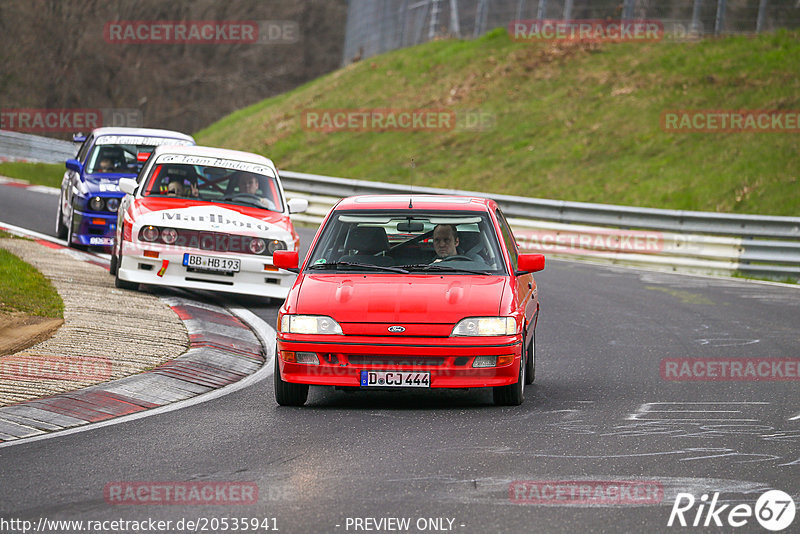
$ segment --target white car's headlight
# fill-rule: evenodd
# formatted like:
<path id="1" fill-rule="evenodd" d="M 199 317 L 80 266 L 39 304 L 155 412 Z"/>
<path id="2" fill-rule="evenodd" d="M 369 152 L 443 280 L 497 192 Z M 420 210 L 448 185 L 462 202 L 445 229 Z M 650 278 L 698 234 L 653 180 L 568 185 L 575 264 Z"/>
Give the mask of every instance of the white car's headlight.
<path id="1" fill-rule="evenodd" d="M 285 242 L 275 239 L 268 242 L 267 248 L 268 252 L 271 256 L 276 250 L 287 250 L 288 248 Z"/>
<path id="2" fill-rule="evenodd" d="M 516 321 L 513 317 L 470 317 L 459 321 L 452 330 L 451 336 L 492 336 L 513 335 L 518 333 Z"/>
<path id="3" fill-rule="evenodd" d="M 296 315 L 283 315 L 280 321 L 279 330 L 284 333 L 303 334 L 344 334 L 339 324 L 330 317 L 326 316 Z"/>

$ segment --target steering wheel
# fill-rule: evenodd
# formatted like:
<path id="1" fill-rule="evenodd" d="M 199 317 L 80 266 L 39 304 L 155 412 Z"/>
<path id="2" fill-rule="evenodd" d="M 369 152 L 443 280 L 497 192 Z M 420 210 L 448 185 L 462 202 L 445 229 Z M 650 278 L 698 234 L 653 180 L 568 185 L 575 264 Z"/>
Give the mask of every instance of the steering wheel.
<path id="1" fill-rule="evenodd" d="M 464 255 L 452 255 L 454 256 L 450 256 L 443 258 L 440 259 L 440 262 L 458 260 L 474 261 L 474 259 L 468 256 Z"/>

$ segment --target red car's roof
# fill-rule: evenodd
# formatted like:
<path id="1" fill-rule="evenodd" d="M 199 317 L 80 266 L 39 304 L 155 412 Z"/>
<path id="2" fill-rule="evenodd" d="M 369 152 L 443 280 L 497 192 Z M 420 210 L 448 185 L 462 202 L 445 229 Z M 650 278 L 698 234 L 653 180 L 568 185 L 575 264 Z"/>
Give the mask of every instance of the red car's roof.
<path id="1" fill-rule="evenodd" d="M 336 206 L 336 210 L 372 210 L 395 209 L 402 210 L 409 209 L 410 202 L 413 209 L 440 210 L 449 210 L 489 211 L 495 204 L 493 200 L 477 197 L 438 195 L 364 195 L 345 198 Z"/>

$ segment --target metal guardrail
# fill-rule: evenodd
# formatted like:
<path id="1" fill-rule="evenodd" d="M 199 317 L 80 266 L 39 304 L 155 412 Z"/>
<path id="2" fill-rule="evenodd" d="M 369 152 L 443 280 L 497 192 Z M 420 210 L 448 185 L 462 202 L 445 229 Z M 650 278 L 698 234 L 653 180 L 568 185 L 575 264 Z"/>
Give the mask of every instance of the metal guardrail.
<path id="1" fill-rule="evenodd" d="M 308 212 L 292 217 L 299 221 L 319 223 L 339 198 L 359 194 L 448 194 L 490 197 L 499 203 L 511 224 L 522 250 L 542 252 L 551 256 L 578 258 L 602 262 L 646 266 L 678 271 L 729 275 L 738 272 L 751 276 L 774 278 L 800 278 L 800 217 L 759 216 L 621 206 L 518 197 L 467 191 L 382 183 L 286 171 L 281 171 L 283 186 L 289 194 L 309 199 Z"/>
<path id="2" fill-rule="evenodd" d="M 72 142 L 33 135 L 4 130 L 0 130 L 0 161 L 23 161 L 49 163 L 63 163 L 67 159 L 75 156 L 78 146 Z"/>
<path id="3" fill-rule="evenodd" d="M 309 199 L 309 211 L 291 216 L 298 222 L 319 223 L 339 198 L 359 194 L 447 194 L 485 196 L 496 200 L 508 217 L 522 250 L 542 252 L 550 256 L 576 258 L 604 262 L 646 266 L 678 271 L 718 274 L 744 273 L 751 276 L 800 279 L 800 217 L 740 215 L 595 204 L 510 196 L 467 191 L 392 184 L 283 171 L 280 176 L 288 193 Z M 32 135 L 0 130 L 0 159 L 60 163 L 75 155 L 77 146 L 71 142 Z"/>

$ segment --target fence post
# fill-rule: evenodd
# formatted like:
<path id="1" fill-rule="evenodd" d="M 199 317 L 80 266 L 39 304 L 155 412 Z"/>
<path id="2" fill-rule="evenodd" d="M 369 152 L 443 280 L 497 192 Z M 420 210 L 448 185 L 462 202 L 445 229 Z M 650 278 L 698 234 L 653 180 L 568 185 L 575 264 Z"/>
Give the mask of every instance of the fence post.
<path id="1" fill-rule="evenodd" d="M 759 4 L 757 21 L 756 26 L 756 32 L 759 33 L 762 31 L 767 8 L 768 0 L 760 0 Z"/>
<path id="2" fill-rule="evenodd" d="M 702 5 L 702 0 L 694 0 L 691 25 L 690 26 L 690 34 L 694 33 L 699 32 L 700 24 L 700 13 Z"/>
<path id="3" fill-rule="evenodd" d="M 485 19 L 485 12 L 487 8 L 487 0 L 479 0 L 478 5 L 476 11 L 476 16 L 474 30 L 474 36 L 477 37 L 482 34 L 482 29 Z"/>
<path id="4" fill-rule="evenodd" d="M 565 0 L 564 10 L 564 14 L 563 16 L 564 20 L 571 20 L 572 18 L 573 0 Z"/>
<path id="5" fill-rule="evenodd" d="M 436 34 L 436 27 L 438 24 L 438 18 L 440 10 L 440 4 L 441 0 L 430 0 L 431 6 L 431 12 L 430 19 L 428 36 L 428 40 L 433 40 Z"/>
<path id="6" fill-rule="evenodd" d="M 459 0 L 450 0 L 450 32 L 456 37 L 460 37 L 460 25 L 459 10 L 457 2 Z"/>
<path id="7" fill-rule="evenodd" d="M 715 35 L 719 35 L 723 31 L 724 27 L 724 23 L 727 0 L 718 0 L 716 17 L 715 26 Z"/>
<path id="8" fill-rule="evenodd" d="M 539 0 L 538 8 L 537 13 L 537 19 L 540 20 L 544 19 L 546 14 L 547 4 L 547 0 Z"/>
<path id="9" fill-rule="evenodd" d="M 627 20 L 632 19 L 634 4 L 634 0 L 625 0 L 623 6 L 622 20 Z"/>

